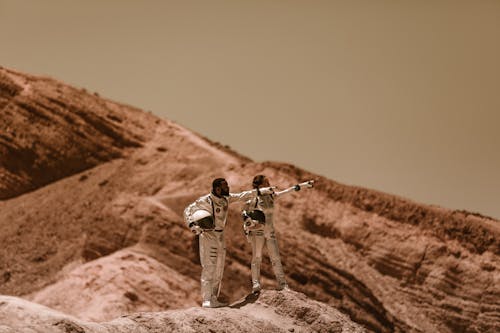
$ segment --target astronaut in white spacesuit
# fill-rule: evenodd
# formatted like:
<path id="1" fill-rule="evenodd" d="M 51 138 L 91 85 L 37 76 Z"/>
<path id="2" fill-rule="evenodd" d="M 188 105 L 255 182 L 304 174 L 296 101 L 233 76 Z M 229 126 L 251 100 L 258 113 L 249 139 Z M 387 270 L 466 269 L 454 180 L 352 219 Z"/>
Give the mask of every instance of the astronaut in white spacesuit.
<path id="1" fill-rule="evenodd" d="M 274 205 L 274 200 L 284 194 L 294 191 L 298 191 L 302 188 L 308 188 L 313 187 L 314 180 L 295 185 L 282 191 L 261 192 L 260 188 L 270 188 L 269 180 L 263 175 L 258 175 L 253 178 L 252 186 L 256 189 L 258 194 L 254 197 L 247 201 L 242 212 L 245 233 L 252 247 L 251 277 L 252 279 L 252 292 L 257 293 L 261 291 L 260 277 L 260 270 L 262 259 L 262 252 L 264 244 L 266 244 L 270 259 L 278 285 L 279 290 L 287 289 L 288 287 L 280 257 L 277 240 L 275 234 L 273 217 Z"/>
<path id="2" fill-rule="evenodd" d="M 230 193 L 228 184 L 226 180 L 222 178 L 216 178 L 212 184 L 212 192 L 199 198 L 194 202 L 186 207 L 184 211 L 184 218 L 187 225 L 195 234 L 199 235 L 199 243 L 200 259 L 202 267 L 201 280 L 202 307 L 219 307 L 228 305 L 219 301 L 218 299 L 224 266 L 226 246 L 225 248 L 224 229 L 228 211 L 228 205 L 233 202 L 244 201 L 256 196 L 257 190 L 246 191 L 239 193 Z M 273 189 L 264 189 L 264 193 L 271 193 Z"/>

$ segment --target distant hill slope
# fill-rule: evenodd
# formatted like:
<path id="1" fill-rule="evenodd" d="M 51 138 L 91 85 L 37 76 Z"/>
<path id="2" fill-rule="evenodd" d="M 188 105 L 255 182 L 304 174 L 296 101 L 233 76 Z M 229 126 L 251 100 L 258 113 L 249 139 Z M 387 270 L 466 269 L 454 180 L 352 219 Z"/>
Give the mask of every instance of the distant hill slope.
<path id="1" fill-rule="evenodd" d="M 110 102 L 84 91 L 60 83 L 52 79 L 35 77 L 0 68 L 0 110 L 2 110 L 0 126 L 0 200 L 16 196 L 67 176 L 71 175 L 115 158 L 123 156 L 126 147 L 140 147 L 149 136 L 146 128 L 154 121 L 153 117 L 137 109 Z"/>
<path id="2" fill-rule="evenodd" d="M 200 302 L 199 289 L 200 270 L 196 239 L 183 224 L 182 211 L 187 204 L 208 191 L 213 177 L 226 176 L 233 192 L 249 188 L 253 175 L 265 173 L 280 188 L 311 178 L 316 180 L 316 188 L 290 194 L 277 201 L 276 222 L 281 254 L 291 288 L 338 309 L 371 332 L 495 332 L 500 330 L 500 221 L 475 214 L 419 204 L 399 197 L 367 189 L 343 185 L 287 164 L 273 162 L 257 163 L 174 123 L 130 107 L 118 104 L 47 78 L 38 78 L 0 68 L 0 191 L 3 199 L 0 203 L 0 293 L 24 297 L 85 320 L 108 320 L 128 313 L 190 307 Z M 222 289 L 223 296 L 231 302 L 249 293 L 251 248 L 243 236 L 239 214 L 241 205 L 230 208 L 226 235 L 228 251 Z M 274 288 L 273 271 L 265 258 L 263 273 L 265 290 Z"/>

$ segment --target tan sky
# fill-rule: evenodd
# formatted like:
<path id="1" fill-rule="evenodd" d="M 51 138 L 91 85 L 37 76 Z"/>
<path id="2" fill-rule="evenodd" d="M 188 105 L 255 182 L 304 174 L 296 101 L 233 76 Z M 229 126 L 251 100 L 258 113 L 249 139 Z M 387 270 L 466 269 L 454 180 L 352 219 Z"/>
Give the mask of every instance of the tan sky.
<path id="1" fill-rule="evenodd" d="M 177 122 L 214 140 L 219 141 L 256 160 L 285 161 L 344 183 L 363 186 L 450 208 L 465 209 L 500 218 L 500 1 L 375 1 L 270 1 L 246 0 L 205 1 L 47 0 L 0 0 L 0 65 L 34 74 L 48 75 L 118 101 L 134 105 Z"/>

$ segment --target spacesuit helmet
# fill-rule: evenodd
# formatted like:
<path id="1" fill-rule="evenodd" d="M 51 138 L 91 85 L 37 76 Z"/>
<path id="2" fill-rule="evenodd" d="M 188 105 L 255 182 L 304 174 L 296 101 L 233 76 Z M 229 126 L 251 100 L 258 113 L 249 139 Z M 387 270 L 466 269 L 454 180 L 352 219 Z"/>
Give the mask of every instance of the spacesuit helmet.
<path id="1" fill-rule="evenodd" d="M 251 220 L 258 224 L 265 224 L 266 217 L 263 211 L 259 209 L 255 209 L 247 213 Z"/>
<path id="2" fill-rule="evenodd" d="M 214 219 L 211 213 L 205 210 L 196 210 L 192 215 L 192 219 L 194 223 L 203 229 L 206 230 L 214 229 L 215 228 L 215 224 Z"/>

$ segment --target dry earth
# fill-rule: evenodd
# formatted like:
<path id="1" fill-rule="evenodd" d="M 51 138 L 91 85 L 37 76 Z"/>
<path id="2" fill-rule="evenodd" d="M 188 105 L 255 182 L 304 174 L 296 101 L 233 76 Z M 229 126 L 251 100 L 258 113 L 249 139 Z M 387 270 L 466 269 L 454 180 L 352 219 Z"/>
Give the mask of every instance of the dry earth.
<path id="1" fill-rule="evenodd" d="M 285 291 L 281 292 L 266 290 L 258 297 L 251 295 L 235 302 L 228 307 L 215 309 L 206 309 L 198 307 L 193 307 L 183 310 L 172 310 L 160 312 L 139 312 L 129 315 L 125 315 L 108 322 L 95 323 L 82 320 L 37 304 L 9 296 L 0 296 L 0 333 L 12 333 L 16 332 L 31 333 L 45 333 L 76 332 L 97 333 L 128 332 L 133 333 L 140 332 L 249 332 L 346 332 L 359 333 L 366 332 L 362 327 L 350 321 L 348 317 L 332 307 L 320 302 L 310 300 L 305 295 L 292 291 Z"/>
<path id="2" fill-rule="evenodd" d="M 273 162 L 257 163 L 170 121 L 161 119 L 135 108 L 110 101 L 81 89 L 76 89 L 49 78 L 34 77 L 0 67 L 0 294 L 7 295 L 0 299 L 0 332 L 16 332 L 30 326 L 33 332 L 128 332 L 126 326 L 137 327 L 136 332 L 155 332 L 164 327 L 174 330 L 195 331 L 245 331 L 240 324 L 252 331 L 303 331 L 357 332 L 360 325 L 372 332 L 500 332 L 500 221 L 478 214 L 429 206 L 377 191 L 344 185 L 286 164 Z M 229 180 L 233 193 L 248 188 L 256 173 L 265 173 L 280 189 L 308 179 L 316 179 L 316 188 L 289 194 L 278 201 L 276 225 L 283 262 L 293 292 L 275 293 L 272 271 L 267 261 L 263 268 L 265 293 L 244 306 L 207 311 L 200 308 L 199 281 L 200 271 L 196 239 L 183 224 L 182 211 L 187 204 L 209 191 L 212 178 L 222 176 Z M 237 204 L 230 209 L 226 234 L 228 252 L 222 294 L 229 302 L 237 302 L 249 293 L 251 248 L 243 236 L 238 214 L 241 207 Z M 316 311 L 326 323 L 340 323 L 316 327 L 317 321 L 308 322 L 308 313 Z M 261 311 L 266 320 L 254 319 Z"/>

